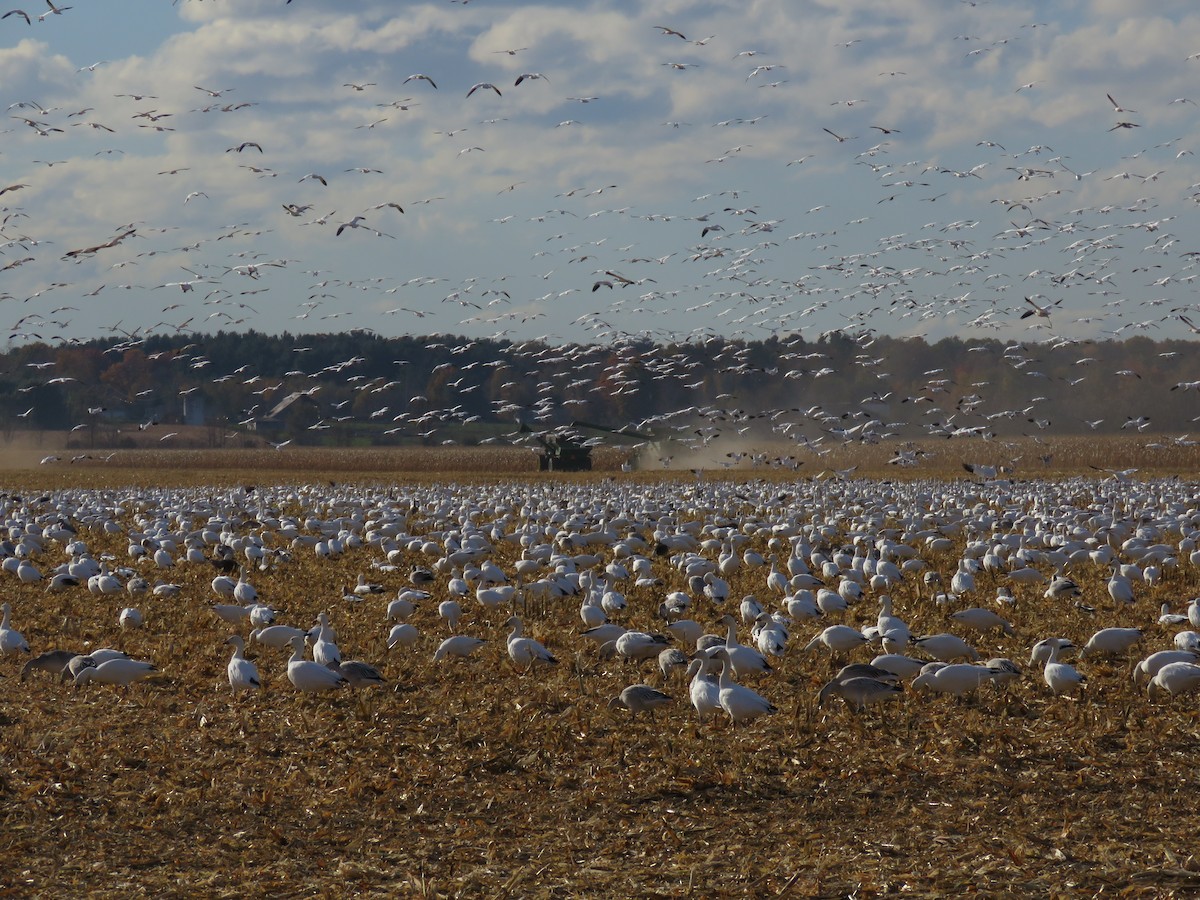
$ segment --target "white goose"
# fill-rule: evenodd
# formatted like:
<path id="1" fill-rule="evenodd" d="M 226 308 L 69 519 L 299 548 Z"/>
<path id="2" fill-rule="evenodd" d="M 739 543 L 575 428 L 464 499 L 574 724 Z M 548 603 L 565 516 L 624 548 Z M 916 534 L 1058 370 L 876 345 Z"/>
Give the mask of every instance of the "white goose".
<path id="1" fill-rule="evenodd" d="M 1086 677 L 1080 673 L 1071 665 L 1059 662 L 1058 657 L 1061 651 L 1075 647 L 1070 642 L 1060 643 L 1050 648 L 1043 674 L 1044 680 L 1055 695 L 1073 693 L 1082 683 L 1086 682 Z"/>
<path id="2" fill-rule="evenodd" d="M 318 662 L 304 659 L 304 640 L 300 637 L 294 637 L 290 642 L 293 652 L 287 664 L 287 677 L 296 689 L 305 693 L 317 693 L 340 688 L 348 683 L 346 678 L 341 673 Z"/>
<path id="3" fill-rule="evenodd" d="M 448 657 L 466 658 L 486 642 L 484 640 L 465 635 L 454 635 L 443 640 L 435 652 L 432 661 L 438 662 Z"/>
<path id="4" fill-rule="evenodd" d="M 227 675 L 232 691 L 235 695 L 239 692 L 261 690 L 262 687 L 257 668 L 253 662 L 244 657 L 245 644 L 242 637 L 238 635 L 233 635 L 226 639 L 224 643 L 234 645 L 233 653 L 227 665 Z"/>
<path id="5" fill-rule="evenodd" d="M 716 657 L 721 663 L 718 695 L 721 708 L 729 715 L 734 724 L 747 723 L 761 716 L 776 713 L 778 709 L 765 698 L 752 690 L 733 681 L 732 672 L 732 664 L 728 652 L 723 648 L 716 650 Z"/>
<path id="6" fill-rule="evenodd" d="M 1200 690 L 1200 666 L 1192 662 L 1172 662 L 1161 667 L 1148 684 L 1148 694 L 1152 698 L 1161 690 L 1173 695 Z"/>
<path id="7" fill-rule="evenodd" d="M 507 647 L 508 655 L 515 665 L 522 667 L 524 672 L 528 672 L 538 665 L 556 665 L 558 661 L 546 647 L 536 640 L 523 635 L 523 626 L 519 617 L 513 616 L 506 621 L 505 625 L 513 629 L 507 639 Z"/>
<path id="8" fill-rule="evenodd" d="M 122 657 L 107 660 L 96 665 L 83 668 L 75 675 L 74 682 L 77 687 L 94 681 L 102 684 L 119 685 L 127 689 L 132 683 L 144 679 L 158 670 L 152 663 Z"/>
<path id="9" fill-rule="evenodd" d="M 710 661 L 702 657 L 697 657 L 690 662 L 685 674 L 689 682 L 689 699 L 702 725 L 707 715 L 722 712 L 719 694 L 719 682 L 709 671 Z"/>
<path id="10" fill-rule="evenodd" d="M 0 605 L 0 643 L 0 655 L 7 656 L 31 652 L 28 643 L 20 632 L 12 628 L 10 624 L 11 607 L 7 601 Z"/>
<path id="11" fill-rule="evenodd" d="M 912 685 L 915 691 L 930 690 L 939 693 L 947 693 L 958 698 L 977 690 L 984 683 L 996 676 L 997 672 L 989 667 L 963 663 L 944 665 L 924 671 L 913 680 Z"/>

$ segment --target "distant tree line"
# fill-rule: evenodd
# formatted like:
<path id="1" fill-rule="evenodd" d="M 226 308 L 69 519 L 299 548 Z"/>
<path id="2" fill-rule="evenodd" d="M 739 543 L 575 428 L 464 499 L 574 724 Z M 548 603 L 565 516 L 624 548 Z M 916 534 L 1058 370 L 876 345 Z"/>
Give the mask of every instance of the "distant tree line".
<path id="1" fill-rule="evenodd" d="M 200 421 L 234 431 L 260 430 L 303 443 L 370 442 L 374 443 L 435 442 L 454 427 L 471 440 L 498 439 L 522 422 L 538 430 L 581 420 L 616 429 L 697 431 L 717 424 L 762 432 L 919 437 L 970 429 L 1006 436 L 1027 433 L 1111 433 L 1138 427 L 1158 433 L 1187 432 L 1200 414 L 1200 369 L 1195 341 L 1131 338 L 1122 341 L 1013 343 L 949 338 L 937 341 L 832 333 L 811 341 L 792 334 L 748 342 L 715 337 L 665 345 L 635 340 L 603 345 L 563 345 L 443 336 L 383 338 L 368 331 L 297 336 L 249 331 L 125 340 L 108 338 L 67 345 L 23 344 L 0 355 L 0 408 L 6 429 L 134 428 L 138 424 Z M 288 396 L 296 399 L 273 418 L 270 414 Z"/>

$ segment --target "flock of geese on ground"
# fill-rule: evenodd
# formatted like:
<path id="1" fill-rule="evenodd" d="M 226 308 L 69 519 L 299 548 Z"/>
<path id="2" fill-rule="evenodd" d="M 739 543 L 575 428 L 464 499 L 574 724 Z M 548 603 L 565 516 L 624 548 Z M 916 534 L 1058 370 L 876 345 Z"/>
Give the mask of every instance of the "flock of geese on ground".
<path id="1" fill-rule="evenodd" d="M 52 593 L 82 619 L 110 614 L 105 595 L 127 602 L 111 630 L 172 628 L 172 615 L 157 615 L 155 604 L 175 595 L 211 612 L 211 632 L 189 630 L 186 639 L 229 645 L 228 686 L 236 694 L 262 691 L 266 682 L 246 649 L 253 646 L 272 677 L 287 651 L 286 680 L 296 692 L 313 694 L 389 683 L 376 665 L 343 657 L 333 618 L 381 623 L 388 651 L 431 654 L 434 664 L 493 665 L 480 650 L 502 620 L 510 669 L 537 680 L 567 657 L 582 689 L 585 675 L 643 679 L 619 690 L 607 707 L 638 715 L 689 702 L 701 721 L 724 717 L 739 725 L 776 712 L 790 688 L 769 676 L 798 655 L 822 705 L 836 696 L 855 711 L 915 694 L 969 695 L 1022 683 L 1035 684 L 1045 697 L 1103 695 L 1121 670 L 1092 661 L 1145 654 L 1128 672 L 1152 697 L 1200 690 L 1200 601 L 1179 598 L 1200 560 L 1200 511 L 1189 485 L 1176 479 L 1137 483 L 1079 478 L 1056 482 L 815 482 L 790 485 L 735 481 L 637 483 L 613 479 L 585 483 L 511 482 L 491 486 L 440 484 L 397 489 L 297 486 L 255 490 L 62 491 L 31 498 L 6 494 L 0 655 L 23 661 L 20 682 L 39 670 L 76 685 L 130 685 L 172 668 L 172 659 L 135 660 L 116 648 L 65 647 L 42 629 L 31 642 L 18 629 Z M 331 567 L 361 561 L 372 568 L 312 623 L 285 624 L 249 580 L 252 575 L 264 589 L 305 555 Z M 1078 573 L 1107 573 L 1107 592 L 1097 597 L 1078 586 Z M 93 549 L 126 540 L 127 559 Z M 579 604 L 575 626 L 552 612 Z M 945 625 L 918 633 L 913 621 Z M 829 679 L 816 655 L 829 654 Z"/>

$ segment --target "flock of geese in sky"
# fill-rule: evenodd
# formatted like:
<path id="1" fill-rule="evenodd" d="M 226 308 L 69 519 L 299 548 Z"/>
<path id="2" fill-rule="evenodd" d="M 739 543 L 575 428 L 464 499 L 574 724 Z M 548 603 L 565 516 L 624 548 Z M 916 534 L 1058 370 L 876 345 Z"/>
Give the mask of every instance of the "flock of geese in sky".
<path id="1" fill-rule="evenodd" d="M 619 133 L 639 153 L 610 153 L 592 180 L 567 185 L 583 147 L 602 147 L 618 107 L 629 73 L 593 72 L 598 83 L 614 82 L 614 97 L 587 92 L 577 69 L 558 74 L 539 61 L 538 39 L 485 49 L 456 84 L 452 71 L 411 71 L 398 53 L 363 78 L 338 72 L 325 129 L 346 129 L 322 157 L 287 153 L 269 137 L 257 86 L 196 78 L 170 97 L 128 87 L 78 111 L 38 97 L 13 97 L 7 108 L 26 170 L 1 187 L 0 268 L 20 282 L 0 296 L 14 301 L 9 340 L 54 342 L 94 315 L 101 290 L 121 299 L 102 308 L 129 312 L 101 325 L 137 341 L 153 333 L 254 327 L 271 331 L 362 327 L 394 332 L 416 327 L 524 338 L 552 323 L 551 342 L 572 331 L 597 342 L 635 334 L 692 341 L 714 332 L 754 338 L 783 331 L 949 330 L 1014 338 L 1030 328 L 1059 340 L 1180 333 L 1200 311 L 1191 297 L 1197 259 L 1187 221 L 1200 197 L 1186 115 L 1194 100 L 1097 85 L 1095 135 L 1079 146 L 1051 146 L 1025 121 L 1075 87 L 1023 71 L 1067 25 L 1027 22 L 1004 34 L 962 33 L 930 37 L 934 57 L 950 42 L 964 87 L 996 92 L 1008 73 L 1003 119 L 1018 133 L 938 137 L 921 94 L 943 89 L 888 63 L 856 96 L 841 95 L 782 47 L 732 46 L 720 35 L 695 36 L 702 12 L 687 10 L 690 20 L 661 24 L 629 19 L 630 40 L 646 41 L 658 54 L 650 74 L 663 122 L 638 109 Z M 190 212 L 176 220 L 94 223 L 89 238 L 41 229 L 37 201 L 20 206 L 21 197 L 59 191 L 59 172 L 110 161 L 115 170 L 141 155 L 156 201 L 173 189 Z M 495 246 L 524 266 L 501 272 L 412 272 L 406 253 L 350 250 L 376 238 L 419 241 L 423 230 L 443 227 L 423 212 L 433 203 L 455 205 L 450 220 L 472 208 L 479 220 L 454 232 L 455 242 L 477 240 L 480 253 L 458 253 L 457 266 Z M 676 136 L 671 176 L 700 190 L 649 206 L 627 166 L 654 168 L 662 134 Z M 710 77 L 729 75 L 715 121 L 680 121 L 681 79 Z M 9 10 L 2 27 L 47 39 L 74 13 L 47 0 L 48 12 Z M 858 80 L 880 38 L 830 39 L 832 61 Z M 198 212 L 254 193 L 271 199 L 246 220 L 220 225 Z M 800 91 L 820 99 L 826 115 L 806 129 L 767 130 L 812 119 L 786 104 Z M 299 29 L 324 27 L 319 10 L 288 2 L 272 13 Z M 511 105 L 513 92 L 562 91 L 548 112 Z M 983 31 L 985 3 L 946 4 L 955 20 Z M 103 60 L 78 67 L 79 92 L 108 71 Z M 463 3 L 462 16 L 487 31 L 493 11 Z M 396 146 L 423 165 L 396 180 Z M 1178 124 L 1179 135 L 1142 147 L 1138 140 Z M 379 179 L 374 203 L 362 204 L 362 179 Z M 839 184 L 839 203 L 805 200 Z M 171 140 L 192 147 L 186 160 L 171 157 Z M 1186 73 L 1200 54 L 1182 55 L 1171 63 Z M 1065 83 L 1079 77 L 1056 56 Z M 210 130 L 223 142 L 205 158 Z M 532 143 L 549 155 L 526 162 Z M 316 86 L 298 93 L 324 104 Z M 69 143 L 68 160 L 47 149 Z M 198 91 L 207 105 L 188 109 Z M 338 273 L 343 258 L 357 271 Z"/>
<path id="2" fill-rule="evenodd" d="M 81 689 L 92 684 L 129 687 L 151 677 L 172 690 L 173 659 L 133 659 L 119 649 L 123 635 L 149 630 L 228 652 L 227 687 L 236 695 L 326 694 L 404 682 L 418 654 L 441 666 L 497 667 L 566 692 L 585 691 L 588 677 L 612 687 L 608 710 L 637 717 L 687 714 L 744 725 L 808 698 L 822 706 L 837 697 L 855 712 L 924 695 L 946 695 L 987 706 L 998 691 L 1048 703 L 1103 697 L 1131 679 L 1154 699 L 1200 690 L 1200 600 L 1177 596 L 1200 565 L 1200 510 L 1184 482 L 1077 479 L 1055 482 L 870 483 L 851 480 L 799 483 L 780 495 L 779 486 L 755 482 L 428 485 L 389 491 L 315 485 L 255 490 L 66 491 L 5 498 L 4 581 L 0 647 L 7 673 L 25 682 L 39 670 Z M 300 620 L 269 592 L 302 557 L 332 568 L 352 559 L 362 565 L 356 584 L 343 590 L 311 584 L 312 600 L 324 606 L 312 622 Z M 112 646 L 90 647 L 43 628 L 22 634 L 22 624 L 51 599 Z M 204 614 L 199 629 L 159 610 L 169 596 Z M 337 626 L 358 633 L 357 654 L 379 653 L 374 663 L 346 657 Z M 1087 594 L 1074 579 L 1096 571 L 1108 576 L 1104 595 Z M 93 549 L 116 534 L 127 547 L 125 558 Z M 33 686 L 9 685 L 10 698 Z"/>

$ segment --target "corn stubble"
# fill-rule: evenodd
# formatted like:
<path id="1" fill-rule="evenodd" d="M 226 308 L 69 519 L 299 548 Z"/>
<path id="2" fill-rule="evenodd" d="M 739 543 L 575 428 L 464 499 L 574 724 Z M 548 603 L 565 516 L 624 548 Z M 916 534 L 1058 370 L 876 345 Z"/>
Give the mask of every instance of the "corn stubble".
<path id="1" fill-rule="evenodd" d="M 97 684 L 74 691 L 39 672 L 18 684 L 19 661 L 2 660 L 0 845 L 7 886 L 17 894 L 314 894 L 440 897 L 965 895 L 1192 895 L 1200 886 L 1200 863 L 1192 855 L 1188 791 L 1200 726 L 1194 697 L 1151 701 L 1130 680 L 1131 659 L 1084 659 L 1089 685 L 1080 703 L 1049 696 L 1036 669 L 1005 690 L 986 689 L 967 703 L 913 695 L 857 715 L 838 702 L 818 709 L 814 696 L 831 672 L 826 657 L 795 650 L 821 626 L 796 624 L 790 653 L 754 685 L 780 712 L 741 728 L 722 721 L 697 725 L 681 683 L 664 684 L 656 669 L 603 661 L 578 637 L 577 598 L 532 605 L 524 613 L 527 631 L 559 654 L 560 666 L 519 675 L 504 655 L 507 609 L 486 612 L 471 599 L 459 630 L 490 641 L 471 659 L 432 664 L 432 652 L 447 631 L 435 613 L 445 578 L 410 619 L 423 633 L 415 652 L 386 651 L 384 610 L 416 556 L 382 579 L 389 593 L 352 605 L 339 598 L 378 554 L 364 547 L 329 561 L 300 550 L 292 563 L 250 576 L 261 597 L 281 611 L 280 621 L 307 627 L 319 611 L 329 610 L 345 655 L 380 665 L 388 686 L 316 697 L 296 694 L 284 676 L 287 653 L 249 644 L 266 686 L 262 694 L 231 697 L 224 674 L 231 628 L 211 613 L 210 567 L 184 564 L 165 576 L 185 586 L 175 599 L 141 598 L 145 627 L 122 633 L 115 624 L 125 597 L 93 597 L 82 588 L 58 595 L 6 578 L 3 588 L 35 653 L 56 647 L 115 646 L 157 663 L 162 673 L 121 695 Z M 1060 634 L 1080 645 L 1100 626 L 1145 626 L 1141 655 L 1170 645 L 1172 631 L 1154 624 L 1159 603 L 1200 594 L 1196 575 L 1184 564 L 1126 609 L 1112 609 L 1102 569 L 1073 572 L 1095 614 L 1044 599 L 1038 586 L 1016 586 L 1015 635 L 978 638 L 979 652 L 1025 663 L 1036 639 Z M 642 678 L 677 698 L 675 706 L 633 721 L 606 711 L 607 698 Z M 663 588 L 630 589 L 626 626 L 659 631 L 652 613 L 666 590 L 687 590 L 679 575 L 659 560 Z M 952 630 L 947 614 L 907 585 L 894 594 L 896 610 L 918 634 Z M 731 577 L 732 596 L 766 597 L 764 569 L 743 569 Z M 125 557 L 125 536 L 85 535 L 93 550 Z M 926 558 L 949 582 L 961 547 Z M 875 619 L 878 606 L 864 599 L 844 619 L 858 627 Z M 700 603 L 693 616 L 713 630 L 720 612 Z M 987 606 L 990 586 L 982 575 L 976 601 Z"/>

